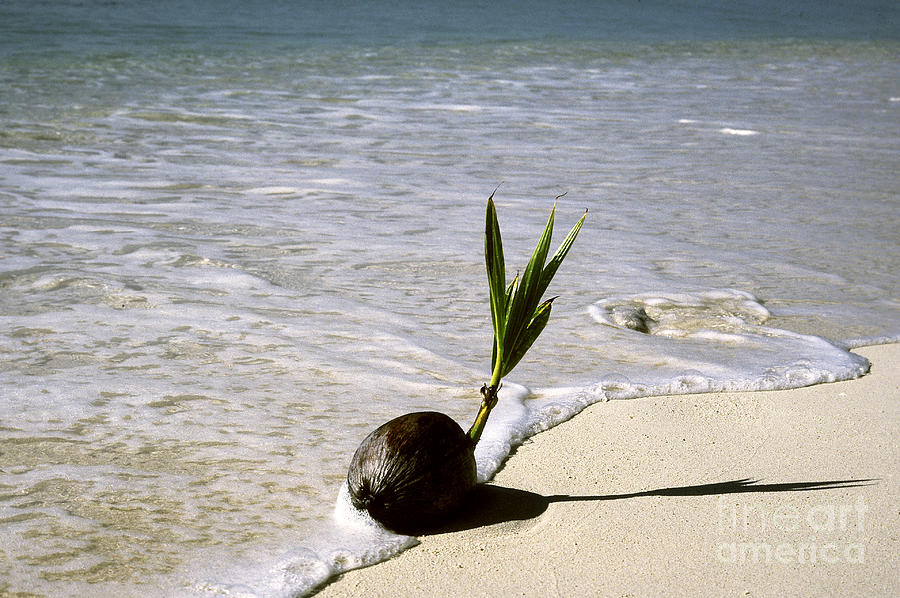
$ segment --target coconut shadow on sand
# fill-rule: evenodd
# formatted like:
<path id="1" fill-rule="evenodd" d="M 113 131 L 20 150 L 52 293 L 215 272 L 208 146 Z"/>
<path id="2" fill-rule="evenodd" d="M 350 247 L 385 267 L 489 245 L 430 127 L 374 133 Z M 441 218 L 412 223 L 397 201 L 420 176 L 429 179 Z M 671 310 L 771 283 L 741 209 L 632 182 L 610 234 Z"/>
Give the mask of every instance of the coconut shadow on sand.
<path id="1" fill-rule="evenodd" d="M 530 520 L 543 514 L 551 503 L 564 502 L 598 501 L 619 500 L 652 496 L 703 496 L 745 493 L 782 492 L 800 492 L 865 486 L 877 484 L 877 479 L 862 479 L 776 483 L 763 483 L 751 478 L 723 482 L 664 488 L 628 493 L 601 495 L 556 495 L 546 496 L 522 490 L 489 484 L 478 485 L 472 492 L 463 511 L 451 521 L 437 528 L 418 534 L 426 535 L 462 531 L 506 522 Z"/>

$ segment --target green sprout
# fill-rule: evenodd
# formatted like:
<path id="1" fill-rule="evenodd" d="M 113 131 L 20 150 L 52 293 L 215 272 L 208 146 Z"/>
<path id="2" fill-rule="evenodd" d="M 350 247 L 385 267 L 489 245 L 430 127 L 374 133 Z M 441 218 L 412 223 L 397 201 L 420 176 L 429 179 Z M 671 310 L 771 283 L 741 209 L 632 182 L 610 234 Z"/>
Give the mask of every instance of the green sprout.
<path id="1" fill-rule="evenodd" d="M 518 272 L 509 284 L 506 283 L 505 264 L 500 231 L 492 193 L 487 202 L 485 229 L 485 257 L 490 296 L 491 316 L 493 328 L 493 345 L 490 383 L 481 388 L 483 399 L 480 409 L 468 434 L 474 445 L 479 440 L 491 410 L 496 404 L 502 378 L 511 372 L 539 336 L 548 322 L 554 297 L 541 302 L 541 298 L 571 247 L 587 216 L 587 209 L 547 263 L 555 216 L 556 200 L 542 235 L 520 279 Z"/>

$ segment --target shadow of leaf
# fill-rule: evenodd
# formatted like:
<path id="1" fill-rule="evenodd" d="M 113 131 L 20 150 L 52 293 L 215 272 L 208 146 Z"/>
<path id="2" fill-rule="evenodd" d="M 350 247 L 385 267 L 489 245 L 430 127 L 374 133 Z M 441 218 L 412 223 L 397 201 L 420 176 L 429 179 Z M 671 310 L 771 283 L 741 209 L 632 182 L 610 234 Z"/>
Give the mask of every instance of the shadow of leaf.
<path id="1" fill-rule="evenodd" d="M 600 495 L 557 495 L 545 496 L 523 490 L 488 484 L 478 486 L 472 493 L 463 511 L 449 523 L 424 533 L 433 534 L 460 531 L 506 522 L 529 520 L 543 514 L 551 503 L 564 502 L 620 500 L 651 496 L 702 496 L 740 493 L 797 492 L 866 486 L 878 483 L 876 479 L 862 479 L 775 483 L 763 483 L 750 477 L 731 481 L 685 486 L 662 488 L 629 493 Z"/>

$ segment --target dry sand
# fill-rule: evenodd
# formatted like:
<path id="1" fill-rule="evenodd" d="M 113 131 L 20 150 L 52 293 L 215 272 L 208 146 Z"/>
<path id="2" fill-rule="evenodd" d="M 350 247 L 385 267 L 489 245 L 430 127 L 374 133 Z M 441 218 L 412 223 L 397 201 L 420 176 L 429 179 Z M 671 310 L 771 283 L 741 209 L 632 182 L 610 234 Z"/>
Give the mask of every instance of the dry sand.
<path id="1" fill-rule="evenodd" d="M 475 503 L 448 531 L 422 537 L 421 544 L 384 563 L 346 573 L 317 594 L 317 598 L 356 597 L 663 596 L 900 596 L 900 357 L 900 343 L 859 349 L 873 364 L 871 373 L 861 379 L 786 391 L 687 395 L 615 401 L 593 405 L 570 421 L 538 435 L 519 448 L 490 484 L 478 490 Z"/>

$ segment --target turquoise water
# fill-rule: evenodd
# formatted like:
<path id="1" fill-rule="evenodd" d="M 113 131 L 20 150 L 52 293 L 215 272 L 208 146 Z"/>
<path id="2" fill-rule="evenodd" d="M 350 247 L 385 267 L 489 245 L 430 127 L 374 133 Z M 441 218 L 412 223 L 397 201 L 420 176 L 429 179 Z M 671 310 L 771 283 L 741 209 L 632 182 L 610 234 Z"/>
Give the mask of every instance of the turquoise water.
<path id="1" fill-rule="evenodd" d="M 652 2 L 434 6 L 429 4 L 8 2 L 0 7 L 0 535 L 0 594 L 151 596 L 212 594 L 290 596 L 305 593 L 338 571 L 388 557 L 413 542 L 357 523 L 338 498 L 351 454 L 365 434 L 387 419 L 411 410 L 438 409 L 469 425 L 488 374 L 491 337 L 481 238 L 485 199 L 495 187 L 509 271 L 523 266 L 557 194 L 560 229 L 590 209 L 589 220 L 549 292 L 558 296 L 549 328 L 509 379 L 478 452 L 480 477 L 487 480 L 513 444 L 597 401 L 669 393 L 790 387 L 861 375 L 869 365 L 846 349 L 900 338 L 898 211 L 900 145 L 897 10 L 893 3 L 857 4 L 845 14 L 810 3 L 755 3 L 727 9 L 708 3 L 674 9 Z M 633 329 L 641 308 L 653 320 L 644 332 Z"/>

